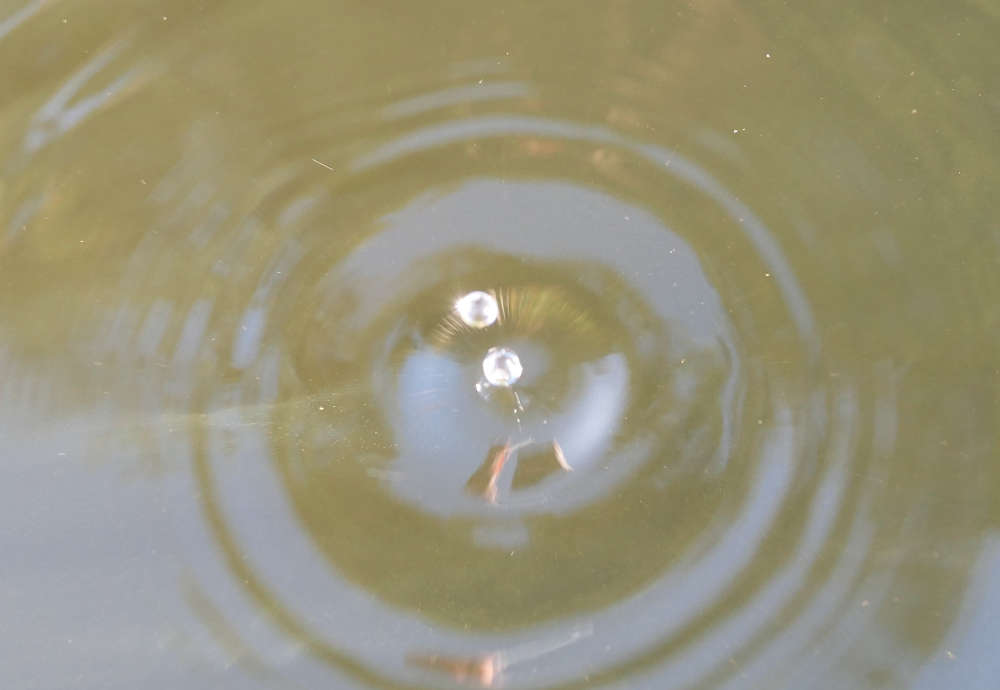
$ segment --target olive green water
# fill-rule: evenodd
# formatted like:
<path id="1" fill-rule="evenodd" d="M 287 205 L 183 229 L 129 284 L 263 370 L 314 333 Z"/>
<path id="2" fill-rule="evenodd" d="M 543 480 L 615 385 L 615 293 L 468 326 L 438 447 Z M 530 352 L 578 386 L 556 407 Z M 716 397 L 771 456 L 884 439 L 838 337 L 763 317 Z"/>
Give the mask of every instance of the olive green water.
<path id="1" fill-rule="evenodd" d="M 25 690 L 231 688 L 995 688 L 1000 611 L 1000 205 L 1000 5 L 989 0 L 925 3 L 652 2 L 15 2 L 0 3 L 0 687 Z M 495 345 L 518 352 L 525 371 L 513 388 L 484 385 L 481 358 Z M 496 296 L 501 316 L 486 329 L 464 324 L 452 305 L 473 289 Z"/>

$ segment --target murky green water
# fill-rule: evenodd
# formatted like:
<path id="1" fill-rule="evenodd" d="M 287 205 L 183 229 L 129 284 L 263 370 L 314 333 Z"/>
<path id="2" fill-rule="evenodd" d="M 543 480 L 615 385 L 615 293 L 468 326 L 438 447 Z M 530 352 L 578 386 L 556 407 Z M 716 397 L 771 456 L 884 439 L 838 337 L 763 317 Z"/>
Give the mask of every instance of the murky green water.
<path id="1" fill-rule="evenodd" d="M 784 2 L 643 2 L 231 3 L 14 0 L 0 10 L 0 687 L 26 690 L 224 688 L 984 688 L 996 688 L 1000 577 L 1000 215 L 1000 6 L 990 0 L 799 7 Z M 493 346 L 515 352 L 524 371 L 512 386 L 491 384 L 482 360 Z M 498 319 L 486 327 L 461 320 L 455 300 L 478 289 L 497 299 Z"/>

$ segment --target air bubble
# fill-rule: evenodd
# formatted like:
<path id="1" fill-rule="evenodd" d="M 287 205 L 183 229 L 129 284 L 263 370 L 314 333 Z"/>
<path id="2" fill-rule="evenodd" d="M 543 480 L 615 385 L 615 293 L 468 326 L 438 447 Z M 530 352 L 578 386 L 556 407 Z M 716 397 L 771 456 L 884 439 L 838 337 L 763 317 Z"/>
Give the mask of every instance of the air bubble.
<path id="1" fill-rule="evenodd" d="M 499 312 L 497 301 L 493 295 L 480 291 L 475 291 L 462 296 L 455 304 L 455 310 L 466 325 L 476 328 L 486 328 L 498 320 Z"/>
<path id="2" fill-rule="evenodd" d="M 518 381 L 524 371 L 517 353 L 508 348 L 500 347 L 494 347 L 487 352 L 482 364 L 483 373 L 487 381 L 494 386 L 509 387 Z"/>

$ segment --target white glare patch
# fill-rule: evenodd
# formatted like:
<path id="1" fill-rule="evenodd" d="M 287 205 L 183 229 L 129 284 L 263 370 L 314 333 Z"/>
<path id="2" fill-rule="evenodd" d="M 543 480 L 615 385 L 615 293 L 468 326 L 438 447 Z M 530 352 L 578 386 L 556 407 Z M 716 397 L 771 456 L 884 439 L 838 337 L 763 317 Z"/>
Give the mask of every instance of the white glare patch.
<path id="1" fill-rule="evenodd" d="M 499 309 L 496 299 L 488 293 L 480 291 L 475 291 L 462 296 L 455 304 L 455 310 L 466 325 L 476 328 L 484 328 L 493 324 L 499 316 Z"/>
<path id="2" fill-rule="evenodd" d="M 482 364 L 483 373 L 487 381 L 492 385 L 506 387 L 513 385 L 522 376 L 523 368 L 517 353 L 510 349 L 501 347 L 494 347 L 487 352 Z"/>

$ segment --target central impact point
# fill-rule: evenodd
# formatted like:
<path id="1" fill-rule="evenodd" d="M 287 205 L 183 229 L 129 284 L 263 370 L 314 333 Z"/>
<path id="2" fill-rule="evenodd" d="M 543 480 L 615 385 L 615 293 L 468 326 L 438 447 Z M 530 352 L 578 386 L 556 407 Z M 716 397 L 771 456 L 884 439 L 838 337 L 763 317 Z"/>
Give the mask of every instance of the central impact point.
<path id="1" fill-rule="evenodd" d="M 494 386 L 508 387 L 516 383 L 523 373 L 523 367 L 516 352 L 511 349 L 503 347 L 494 347 L 487 351 L 482 363 L 483 373 L 487 382 Z"/>

